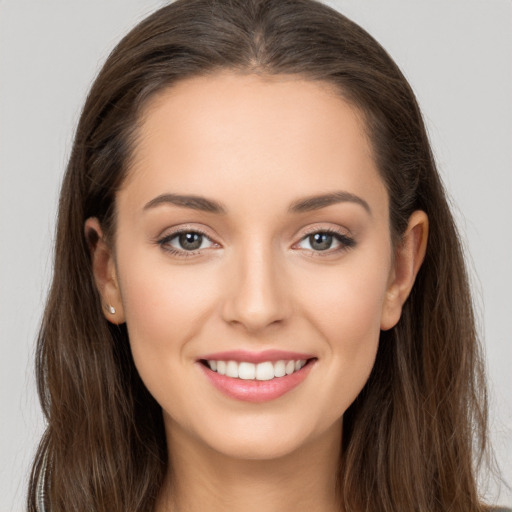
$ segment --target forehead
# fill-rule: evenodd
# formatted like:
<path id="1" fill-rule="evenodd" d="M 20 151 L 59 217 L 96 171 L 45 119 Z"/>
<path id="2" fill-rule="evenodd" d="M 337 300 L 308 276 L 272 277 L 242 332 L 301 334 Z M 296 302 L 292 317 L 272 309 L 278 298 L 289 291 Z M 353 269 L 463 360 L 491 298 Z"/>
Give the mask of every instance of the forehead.
<path id="1" fill-rule="evenodd" d="M 280 201 L 285 196 L 320 193 L 341 187 L 350 192 L 359 194 L 371 189 L 387 196 L 375 164 L 362 113 L 346 101 L 332 85 L 287 75 L 270 76 L 242 75 L 231 71 L 184 80 L 156 95 L 146 107 L 140 120 L 138 136 L 128 177 L 121 191 L 123 196 L 130 189 L 131 200 L 141 202 L 164 192 L 191 193 L 213 195 L 220 198 L 247 191 L 267 204 L 271 203 L 273 197 Z"/>

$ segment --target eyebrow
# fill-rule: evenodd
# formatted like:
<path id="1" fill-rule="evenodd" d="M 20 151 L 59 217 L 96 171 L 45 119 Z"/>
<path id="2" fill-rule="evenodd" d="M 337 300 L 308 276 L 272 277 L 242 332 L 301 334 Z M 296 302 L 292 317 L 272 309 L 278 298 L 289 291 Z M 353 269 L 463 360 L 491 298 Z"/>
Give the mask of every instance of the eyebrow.
<path id="1" fill-rule="evenodd" d="M 147 210 L 163 204 L 172 204 L 183 207 L 218 214 L 226 214 L 227 210 L 221 203 L 201 196 L 173 194 L 162 194 L 149 201 L 142 209 Z"/>
<path id="2" fill-rule="evenodd" d="M 316 195 L 302 198 L 292 202 L 288 210 L 291 213 L 301 213 L 318 210 L 331 205 L 339 203 L 348 202 L 357 204 L 361 206 L 371 215 L 371 209 L 369 205 L 365 200 L 354 194 L 344 191 L 337 191 L 331 193 Z M 193 195 L 169 194 L 160 195 L 146 203 L 143 210 L 147 210 L 163 204 L 171 204 L 182 207 L 218 214 L 227 214 L 227 208 L 220 202 L 200 196 Z"/>
<path id="3" fill-rule="evenodd" d="M 337 191 L 331 193 L 316 195 L 297 200 L 292 203 L 289 208 L 289 212 L 294 213 L 299 213 L 313 211 L 338 203 L 348 202 L 357 204 L 361 206 L 366 210 L 368 214 L 372 214 L 370 206 L 365 200 L 358 196 L 345 191 Z"/>

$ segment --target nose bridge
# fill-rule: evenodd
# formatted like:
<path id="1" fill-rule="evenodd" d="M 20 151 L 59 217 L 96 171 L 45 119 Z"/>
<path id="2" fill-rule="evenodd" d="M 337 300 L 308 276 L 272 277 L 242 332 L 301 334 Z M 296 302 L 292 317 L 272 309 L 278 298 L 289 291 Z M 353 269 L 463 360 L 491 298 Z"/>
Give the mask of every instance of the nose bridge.
<path id="1" fill-rule="evenodd" d="M 232 284 L 229 288 L 230 292 L 224 304 L 224 316 L 226 321 L 244 325 L 247 330 L 252 331 L 260 330 L 271 324 L 284 320 L 288 313 L 287 309 L 288 305 L 284 288 L 284 280 L 279 253 L 270 241 L 261 236 L 250 236 L 233 251 Z"/>

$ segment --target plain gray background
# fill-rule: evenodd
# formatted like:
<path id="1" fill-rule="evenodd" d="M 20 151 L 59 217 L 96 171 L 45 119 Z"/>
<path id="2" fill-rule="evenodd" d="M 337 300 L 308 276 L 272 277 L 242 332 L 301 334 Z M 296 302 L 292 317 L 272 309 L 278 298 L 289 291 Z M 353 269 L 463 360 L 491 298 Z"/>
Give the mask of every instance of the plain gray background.
<path id="1" fill-rule="evenodd" d="M 52 270 L 52 244 L 59 185 L 70 149 L 73 131 L 88 87 L 108 53 L 129 28 L 163 2 L 154 0 L 0 0 L 0 443 L 0 512 L 22 511 L 30 461 L 44 426 L 36 397 L 33 368 L 35 338 Z M 467 246 L 482 334 L 486 348 L 491 397 L 491 419 L 492 439 L 505 482 L 512 483 L 512 131 L 512 1 L 508 0 L 342 0 L 328 2 L 363 26 L 383 44 L 405 73 L 417 95 L 425 117 L 443 180 L 453 201 L 455 214 Z M 512 493 L 503 486 L 490 485 L 489 499 L 512 505 Z"/>

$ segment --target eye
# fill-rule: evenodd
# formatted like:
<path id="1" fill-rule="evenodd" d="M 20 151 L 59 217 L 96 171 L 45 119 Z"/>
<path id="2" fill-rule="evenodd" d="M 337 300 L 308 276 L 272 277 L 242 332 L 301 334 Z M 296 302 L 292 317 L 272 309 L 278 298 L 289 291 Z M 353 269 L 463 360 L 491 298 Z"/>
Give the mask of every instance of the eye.
<path id="1" fill-rule="evenodd" d="M 185 257 L 197 254 L 198 251 L 211 247 L 215 244 L 206 234 L 195 230 L 180 230 L 165 236 L 158 241 L 158 244 L 165 250 L 176 255 Z"/>
<path id="2" fill-rule="evenodd" d="M 310 233 L 301 240 L 298 245 L 300 248 L 312 251 L 316 253 L 326 253 L 325 255 L 339 252 L 355 246 L 355 240 L 343 233 L 333 230 L 325 229 L 323 230 L 318 230 Z"/>

